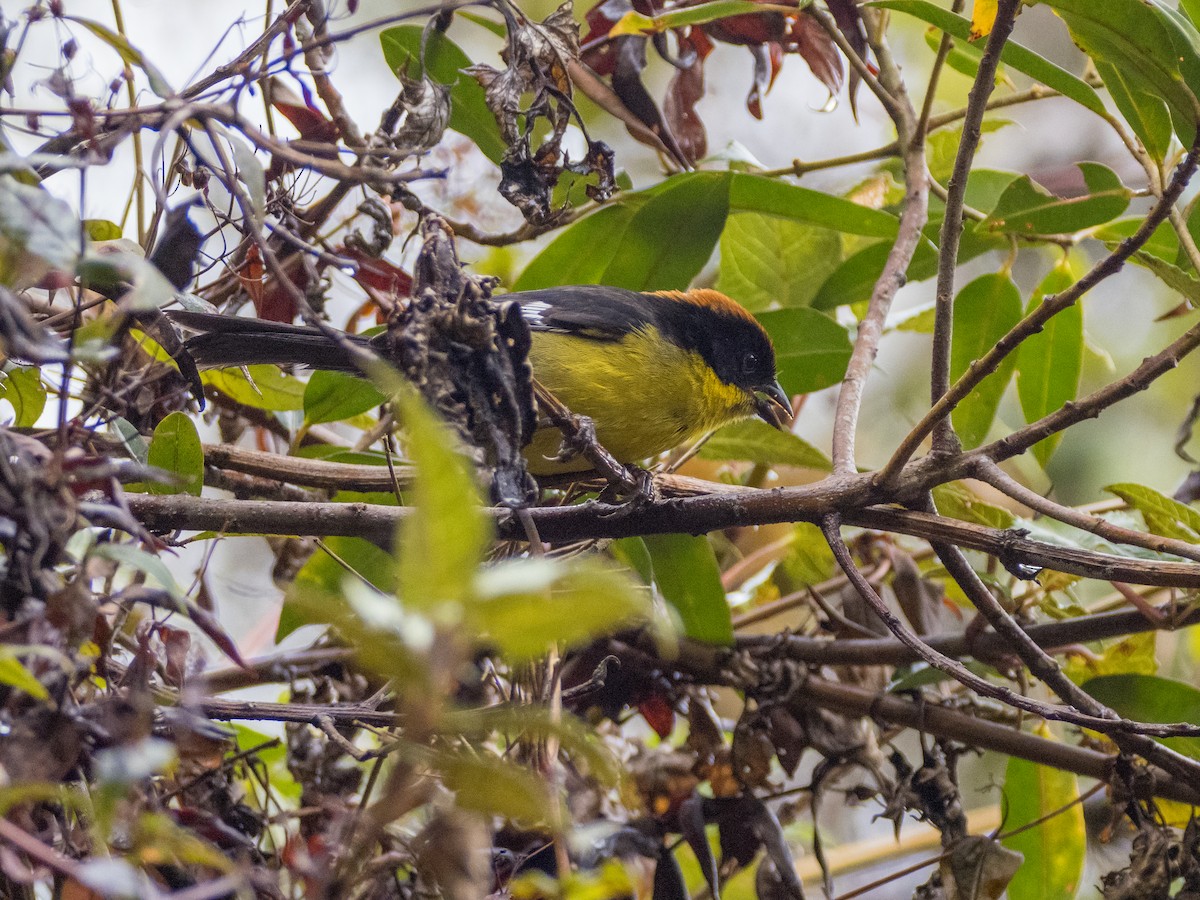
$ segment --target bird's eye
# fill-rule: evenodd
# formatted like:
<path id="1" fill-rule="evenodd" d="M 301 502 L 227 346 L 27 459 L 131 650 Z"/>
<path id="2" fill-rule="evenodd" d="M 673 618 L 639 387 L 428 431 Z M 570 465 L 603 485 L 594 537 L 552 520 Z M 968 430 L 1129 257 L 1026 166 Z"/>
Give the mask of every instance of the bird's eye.
<path id="1" fill-rule="evenodd" d="M 748 375 L 752 374 L 759 368 L 759 356 L 752 352 L 745 354 L 742 360 L 742 373 Z"/>

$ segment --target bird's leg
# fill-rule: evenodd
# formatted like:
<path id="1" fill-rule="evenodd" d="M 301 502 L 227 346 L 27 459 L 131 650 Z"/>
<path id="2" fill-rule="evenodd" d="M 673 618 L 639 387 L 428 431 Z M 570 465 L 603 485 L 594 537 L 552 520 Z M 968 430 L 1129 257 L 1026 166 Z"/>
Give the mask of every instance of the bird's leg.
<path id="1" fill-rule="evenodd" d="M 652 474 L 639 467 L 623 465 L 598 442 L 593 421 L 585 416 L 574 415 L 542 385 L 534 379 L 534 387 L 540 408 L 550 421 L 563 432 L 562 448 L 557 457 L 557 461 L 566 461 L 581 455 L 609 483 L 600 496 L 601 502 L 614 503 L 622 501 L 634 507 L 657 498 Z"/>

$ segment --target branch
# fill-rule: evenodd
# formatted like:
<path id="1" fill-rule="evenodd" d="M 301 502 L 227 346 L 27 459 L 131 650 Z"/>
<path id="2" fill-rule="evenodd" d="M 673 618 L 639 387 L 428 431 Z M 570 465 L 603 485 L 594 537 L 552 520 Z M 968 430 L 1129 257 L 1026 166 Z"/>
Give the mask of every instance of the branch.
<path id="1" fill-rule="evenodd" d="M 995 19 L 970 92 L 954 166 L 947 187 L 946 205 L 940 234 L 931 371 L 931 403 L 935 404 L 948 391 L 951 347 L 954 282 L 963 222 L 963 204 L 968 178 L 981 136 L 981 128 L 988 100 L 993 91 L 1002 49 L 1012 31 L 1020 0 L 999 0 Z M 935 421 L 934 448 L 943 452 L 953 452 L 959 447 L 948 418 L 944 416 Z"/>
<path id="2" fill-rule="evenodd" d="M 1110 521 L 1057 503 L 1024 486 L 1009 476 L 992 459 L 980 458 L 977 464 L 977 477 L 1012 499 L 1037 512 L 1110 541 L 1162 553 L 1167 553 L 1200 562 L 1200 547 L 1190 542 L 1137 531 L 1117 525 Z"/>
<path id="3" fill-rule="evenodd" d="M 876 91 L 896 126 L 898 147 L 903 148 L 905 192 L 896 239 L 870 297 L 867 312 L 859 324 L 854 347 L 838 397 L 834 421 L 832 455 L 835 476 L 850 476 L 856 472 L 855 449 L 857 427 L 865 386 L 876 357 L 885 322 L 895 296 L 905 280 L 905 275 L 922 237 L 922 230 L 928 218 L 929 177 L 925 157 L 925 144 L 923 132 L 907 94 L 905 84 L 886 44 L 881 39 L 872 44 L 880 64 L 880 88 Z M 808 10 L 834 39 L 853 62 L 857 57 L 829 14 L 814 7 Z"/>
<path id="4" fill-rule="evenodd" d="M 1002 753 L 1107 782 L 1111 779 L 1116 757 L 1083 747 L 1078 747 L 1042 738 L 933 703 L 914 701 L 894 695 L 877 693 L 852 685 L 837 683 L 810 675 L 791 702 L 827 708 L 841 715 L 859 715 L 949 738 L 977 747 Z M 1150 793 L 1191 804 L 1196 804 L 1200 792 L 1160 769 L 1148 772 L 1154 778 Z"/>
<path id="5" fill-rule="evenodd" d="M 1086 692 L 1067 677 L 1056 661 L 1030 639 L 984 584 L 958 548 L 950 545 L 933 543 L 933 548 L 951 576 L 966 593 L 971 602 L 997 633 L 1005 638 L 1013 650 L 1033 675 L 1043 681 L 1059 698 L 1087 715 L 1105 721 L 1108 727 L 1096 729 L 1107 735 L 1124 753 L 1134 753 L 1159 766 L 1194 789 L 1200 791 L 1200 763 L 1151 739 L 1148 735 L 1160 733 L 1124 719 Z"/>
<path id="6" fill-rule="evenodd" d="M 783 634 L 738 636 L 735 643 L 739 649 L 752 650 L 770 647 L 791 660 L 802 663 L 820 665 L 905 665 L 921 661 L 921 657 L 902 642 L 893 638 L 863 639 L 832 639 Z M 1163 629 L 1171 630 L 1200 623 L 1200 609 L 1189 612 L 1186 616 L 1172 620 L 1173 608 L 1170 604 L 1155 608 L 1163 617 L 1158 623 L 1137 610 L 1085 615 L 1071 619 L 1030 626 L 1023 630 L 1028 638 L 1038 646 L 1049 650 Z M 1012 652 L 1007 638 L 989 629 L 981 634 L 922 635 L 922 639 L 927 646 L 948 657 L 959 658 L 970 656 L 980 660 L 993 659 Z M 229 669 L 230 675 L 241 670 Z"/>
<path id="7" fill-rule="evenodd" d="M 1200 727 L 1188 724 L 1157 725 L 1152 723 L 1133 723 L 1100 713 L 1079 713 L 1076 709 L 1043 703 L 991 682 L 969 670 L 961 663 L 933 649 L 904 624 L 857 568 L 840 533 L 840 518 L 835 514 L 823 518 L 819 525 L 836 560 L 860 596 L 900 642 L 929 665 L 947 674 L 979 695 L 991 698 L 1046 719 L 1082 726 L 1115 737 L 1113 732 L 1121 732 L 1123 738 L 1132 738 L 1127 732 L 1135 730 L 1140 734 L 1171 735 L 1200 732 Z M 992 622 L 997 631 L 1008 636 L 1004 621 Z M 1142 741 L 1165 750 L 1148 738 L 1136 740 L 1140 753 Z M 1112 713 L 1084 694 L 1093 707 L 1098 707 L 1100 711 Z M 1182 769 L 1170 768 L 1171 773 L 1184 777 Z M 960 573 L 950 572 L 957 581 Z M 1015 622 L 1009 618 L 1007 622 L 1016 628 Z M 1058 664 L 1046 656 L 1056 669 Z M 1015 647 L 1019 654 L 1024 647 Z M 1035 644 L 1034 651 L 1041 653 Z M 967 585 L 959 582 L 966 589 Z"/>
<path id="8" fill-rule="evenodd" d="M 700 533 L 754 525 L 802 522 L 819 523 L 824 516 L 838 511 L 845 524 L 952 543 L 993 555 L 1010 567 L 1044 568 L 1095 579 L 1165 587 L 1200 588 L 1200 566 L 1190 563 L 1132 558 L 1057 545 L 1026 538 L 1019 529 L 1002 530 L 918 512 L 866 505 L 859 489 L 869 477 L 862 476 L 836 486 L 826 482 L 800 488 L 740 491 L 658 501 L 646 501 L 636 510 L 594 501 L 571 506 L 533 508 L 526 511 L 542 539 L 556 543 L 663 533 Z M 131 494 L 126 497 L 131 512 L 153 531 L 210 530 L 225 534 L 261 534 L 363 537 L 389 547 L 395 527 L 412 512 L 410 508 L 350 503 L 253 500 L 243 501 L 176 495 Z M 526 533 L 511 509 L 489 509 L 501 539 L 526 540 Z"/>

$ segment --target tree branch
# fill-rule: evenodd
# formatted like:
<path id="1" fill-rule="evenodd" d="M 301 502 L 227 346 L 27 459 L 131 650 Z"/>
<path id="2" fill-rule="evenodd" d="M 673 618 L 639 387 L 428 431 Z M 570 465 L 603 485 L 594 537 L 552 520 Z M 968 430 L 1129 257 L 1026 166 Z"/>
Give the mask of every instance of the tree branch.
<path id="1" fill-rule="evenodd" d="M 981 128 L 989 97 L 993 91 L 1002 48 L 1011 34 L 1020 0 L 999 0 L 995 19 L 970 92 L 962 129 L 962 136 L 948 184 L 944 217 L 940 233 L 931 372 L 931 403 L 936 404 L 949 388 L 954 282 L 963 222 L 963 203 L 969 174 L 981 136 Z M 958 450 L 958 443 L 947 416 L 943 416 L 934 423 L 934 449 L 941 452 L 952 452 Z"/>

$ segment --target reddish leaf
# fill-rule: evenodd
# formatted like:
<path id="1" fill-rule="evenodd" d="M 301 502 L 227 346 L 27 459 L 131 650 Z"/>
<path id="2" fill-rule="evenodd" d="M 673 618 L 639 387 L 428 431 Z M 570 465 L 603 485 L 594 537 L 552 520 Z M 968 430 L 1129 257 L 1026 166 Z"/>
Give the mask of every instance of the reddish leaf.
<path id="1" fill-rule="evenodd" d="M 338 139 L 338 127 L 309 101 L 297 94 L 280 79 L 271 79 L 269 84 L 271 105 L 283 115 L 296 129 L 303 140 L 321 143 L 332 143 Z"/>
<path id="2" fill-rule="evenodd" d="M 868 59 L 866 32 L 856 0 L 827 0 L 827 6 L 839 28 L 851 46 L 864 61 Z M 855 110 L 857 88 L 861 78 L 855 68 L 850 69 L 848 92 L 852 110 Z M 868 67 L 875 71 L 875 67 L 868 60 Z"/>
<path id="3" fill-rule="evenodd" d="M 638 703 L 638 710 L 646 721 L 659 736 L 665 740 L 673 731 L 675 718 L 673 709 L 668 700 L 660 694 L 650 694 Z"/>
<path id="4" fill-rule="evenodd" d="M 695 110 L 695 104 L 703 97 L 705 85 L 704 76 L 704 61 L 712 49 L 712 44 L 701 29 L 693 29 L 690 35 L 680 42 L 681 55 L 685 46 L 691 51 L 688 55 L 692 61 L 685 67 L 678 67 L 668 87 L 664 102 L 664 112 L 667 124 L 677 140 L 688 161 L 693 163 L 707 154 L 706 132 L 702 121 Z"/>
<path id="5" fill-rule="evenodd" d="M 165 653 L 165 676 L 168 683 L 175 687 L 182 687 L 186 674 L 186 661 L 188 652 L 190 648 L 190 633 L 185 630 L 164 625 L 160 625 L 158 629 L 158 635 L 163 644 Z"/>
<path id="6" fill-rule="evenodd" d="M 257 312 L 261 307 L 264 291 L 264 278 L 265 268 L 259 248 L 256 244 L 251 244 L 248 249 L 243 263 L 237 271 L 238 276 L 244 289 L 251 299 Z"/>
<path id="7" fill-rule="evenodd" d="M 837 94 L 843 84 L 844 70 L 840 54 L 832 39 L 812 16 L 802 15 L 794 21 L 790 36 L 792 44 L 787 49 L 793 49 L 803 57 L 813 73 L 828 89 L 832 95 Z"/>
<path id="8" fill-rule="evenodd" d="M 410 296 L 412 287 L 412 278 L 405 270 L 383 259 L 372 257 L 353 247 L 343 246 L 336 251 L 341 255 L 351 259 L 356 263 L 357 268 L 353 278 L 363 286 L 380 291 L 391 296 L 401 297 Z"/>
<path id="9" fill-rule="evenodd" d="M 739 45 L 759 45 L 767 43 L 785 41 L 789 32 L 789 16 L 775 12 L 737 15 L 717 20 L 701 26 L 712 38 L 727 43 Z"/>

